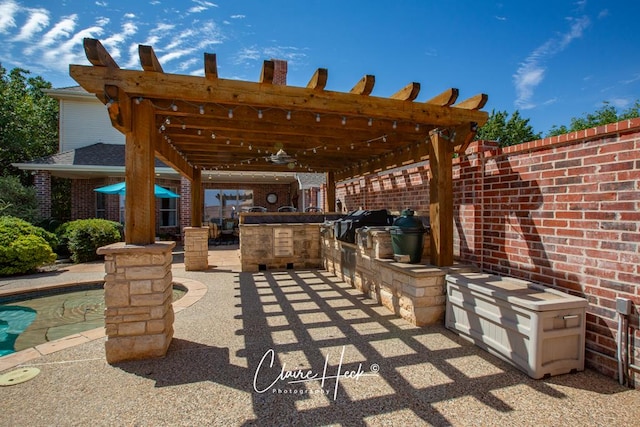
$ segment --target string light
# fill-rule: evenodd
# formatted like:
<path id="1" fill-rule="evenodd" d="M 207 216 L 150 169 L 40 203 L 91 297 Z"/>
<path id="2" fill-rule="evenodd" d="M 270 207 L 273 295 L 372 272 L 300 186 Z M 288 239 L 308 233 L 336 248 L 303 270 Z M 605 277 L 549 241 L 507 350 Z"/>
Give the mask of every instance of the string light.
<path id="1" fill-rule="evenodd" d="M 343 116 L 341 122 L 342 125 L 346 125 L 346 118 L 347 117 Z"/>
<path id="2" fill-rule="evenodd" d="M 233 118 L 233 111 L 234 110 L 230 109 L 228 111 L 228 116 L 229 118 Z"/>
<path id="3" fill-rule="evenodd" d="M 397 121 L 394 120 L 392 126 L 393 129 L 396 129 L 397 127 Z"/>
<path id="4" fill-rule="evenodd" d="M 287 111 L 286 119 L 289 120 L 291 120 L 291 111 Z"/>
<path id="5" fill-rule="evenodd" d="M 316 114 L 316 122 L 320 122 L 320 114 Z"/>
<path id="6" fill-rule="evenodd" d="M 263 118 L 263 114 L 262 110 L 258 110 L 258 118 L 261 119 Z"/>
<path id="7" fill-rule="evenodd" d="M 372 118 L 369 118 L 368 122 L 368 126 L 369 126 L 371 127 L 373 122 Z"/>
<path id="8" fill-rule="evenodd" d="M 216 139 L 216 137 L 215 133 L 212 132 L 211 134 L 211 138 L 214 139 Z"/>
<path id="9" fill-rule="evenodd" d="M 205 112 L 204 106 L 200 105 L 199 108 L 199 114 L 203 115 Z"/>
<path id="10" fill-rule="evenodd" d="M 417 133 L 420 129 L 420 125 L 418 124 L 417 125 L 416 123 L 415 130 Z"/>
<path id="11" fill-rule="evenodd" d="M 170 107 L 174 112 L 178 110 L 178 106 L 174 103 L 172 101 L 172 103 Z"/>

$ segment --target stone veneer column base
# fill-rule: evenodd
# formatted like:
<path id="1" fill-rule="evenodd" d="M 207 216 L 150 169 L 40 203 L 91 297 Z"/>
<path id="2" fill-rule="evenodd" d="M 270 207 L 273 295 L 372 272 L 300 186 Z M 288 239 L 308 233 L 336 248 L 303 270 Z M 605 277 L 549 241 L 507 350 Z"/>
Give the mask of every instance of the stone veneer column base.
<path id="1" fill-rule="evenodd" d="M 190 271 L 204 271 L 208 269 L 208 237 L 209 229 L 205 227 L 184 227 L 184 248 L 185 254 L 184 256 L 185 270 Z"/>
<path id="2" fill-rule="evenodd" d="M 165 355 L 173 336 L 174 313 L 172 307 L 172 274 L 171 270 L 173 242 L 159 242 L 148 245 L 128 245 L 122 242 L 98 248 L 98 254 L 105 256 L 105 324 L 107 339 L 105 346 L 107 362 L 111 364 L 123 361 L 161 357 Z"/>

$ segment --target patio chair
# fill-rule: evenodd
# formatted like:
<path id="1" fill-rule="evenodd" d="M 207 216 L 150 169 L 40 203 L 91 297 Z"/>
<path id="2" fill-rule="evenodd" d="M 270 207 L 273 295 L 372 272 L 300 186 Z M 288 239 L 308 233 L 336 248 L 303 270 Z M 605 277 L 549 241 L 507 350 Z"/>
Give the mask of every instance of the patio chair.
<path id="1" fill-rule="evenodd" d="M 297 209 L 293 206 L 282 206 L 278 208 L 278 212 L 297 212 Z"/>

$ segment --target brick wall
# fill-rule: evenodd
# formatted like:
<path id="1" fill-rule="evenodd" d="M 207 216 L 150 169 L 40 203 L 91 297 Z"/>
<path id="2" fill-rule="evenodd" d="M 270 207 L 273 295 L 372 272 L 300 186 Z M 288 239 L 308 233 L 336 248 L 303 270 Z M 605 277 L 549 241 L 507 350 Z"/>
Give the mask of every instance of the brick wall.
<path id="1" fill-rule="evenodd" d="M 39 209 L 39 213 L 42 218 L 50 218 L 52 210 L 51 183 L 51 174 L 47 171 L 37 171 L 34 176 L 34 184 L 36 191 L 36 197 Z"/>
<path id="2" fill-rule="evenodd" d="M 540 140 L 501 149 L 489 142 L 474 142 L 464 156 L 454 159 L 454 205 L 455 253 L 463 261 L 472 263 L 487 271 L 531 280 L 586 298 L 589 302 L 587 321 L 587 364 L 612 377 L 616 376 L 615 341 L 617 317 L 614 303 L 618 296 L 634 301 L 634 313 L 631 318 L 633 348 L 640 348 L 638 309 L 640 302 L 640 125 L 640 118 L 569 134 Z M 361 206 L 371 209 L 387 208 L 393 211 L 406 207 L 429 212 L 428 163 L 416 167 L 400 169 L 337 184 L 336 198 L 342 200 L 349 210 Z"/>

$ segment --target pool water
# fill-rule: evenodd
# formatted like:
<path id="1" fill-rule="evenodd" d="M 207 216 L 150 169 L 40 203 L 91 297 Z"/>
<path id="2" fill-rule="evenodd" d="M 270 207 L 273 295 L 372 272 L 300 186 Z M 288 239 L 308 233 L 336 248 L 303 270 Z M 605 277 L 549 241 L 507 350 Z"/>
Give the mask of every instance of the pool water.
<path id="1" fill-rule="evenodd" d="M 95 328 L 104 327 L 104 292 L 101 286 L 96 289 L 89 289 L 46 295 L 24 300 L 17 300 L 0 304 L 0 356 L 8 354 Z M 174 301 L 180 298 L 186 292 L 174 287 L 173 294 Z"/>

